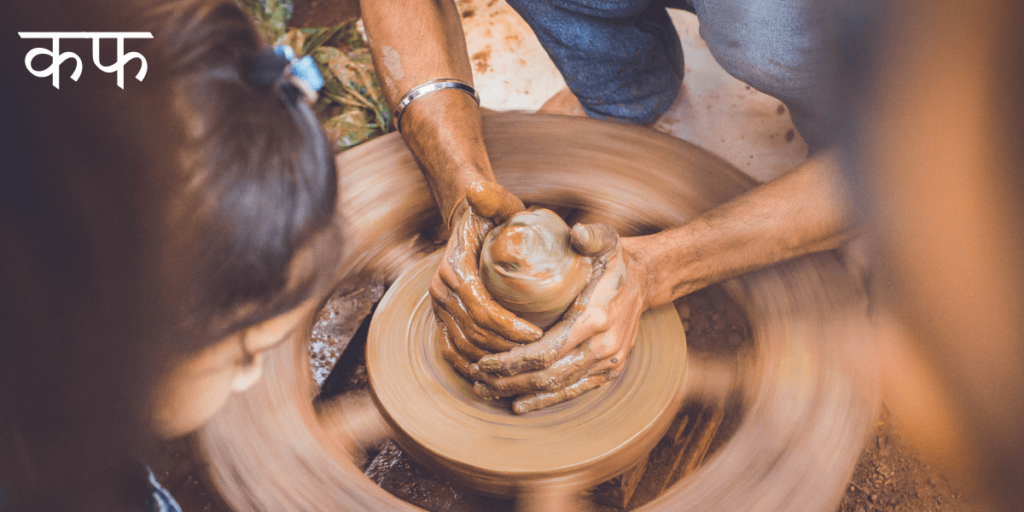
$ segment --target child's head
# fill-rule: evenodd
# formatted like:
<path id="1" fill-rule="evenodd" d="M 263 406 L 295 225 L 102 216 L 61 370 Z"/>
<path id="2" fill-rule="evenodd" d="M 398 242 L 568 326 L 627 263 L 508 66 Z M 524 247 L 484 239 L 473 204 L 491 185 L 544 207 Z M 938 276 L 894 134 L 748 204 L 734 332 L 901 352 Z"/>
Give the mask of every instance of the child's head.
<path id="1" fill-rule="evenodd" d="M 267 49 L 244 14 L 229 0 L 138 0 L 150 16 L 129 21 L 125 0 L 70 3 L 67 9 L 26 9 L 33 19 L 0 16 L 0 27 L 12 30 L 153 31 L 154 39 L 145 47 L 126 45 L 145 56 L 150 70 L 143 82 L 130 81 L 119 90 L 108 73 L 88 72 L 57 90 L 24 71 L 25 45 L 0 48 L 4 69 L 23 70 L 0 82 L 4 97 L 16 99 L 0 104 L 0 122 L 7 125 L 0 143 L 8 168 L 0 194 L 0 489 L 22 510 L 137 510 L 146 484 L 137 470 L 154 434 L 167 438 L 194 429 L 207 420 L 234 390 L 246 387 L 259 375 L 260 353 L 290 332 L 332 282 L 340 254 L 339 231 L 333 227 L 337 182 L 332 155 L 314 115 L 283 77 L 258 84 L 246 80 L 259 54 Z M 69 40 L 61 49 L 84 51 Z"/>
<path id="2" fill-rule="evenodd" d="M 154 401 L 154 427 L 161 436 L 179 435 L 200 426 L 224 403 L 231 392 L 245 389 L 259 377 L 262 351 L 282 340 L 315 307 L 312 297 L 331 281 L 340 252 L 337 230 L 331 227 L 337 195 L 336 174 L 331 149 L 312 110 L 302 100 L 302 95 L 277 64 L 245 15 L 232 0 L 159 0 L 150 7 L 155 36 L 150 53 L 154 73 L 169 85 L 169 104 L 181 122 L 182 144 L 175 150 L 180 174 L 174 177 L 176 196 L 169 204 L 167 254 L 173 255 L 167 269 L 175 283 L 182 322 L 166 339 L 171 348 L 167 376 L 157 384 Z M 281 73 L 266 80 L 268 58 L 271 69 Z"/>

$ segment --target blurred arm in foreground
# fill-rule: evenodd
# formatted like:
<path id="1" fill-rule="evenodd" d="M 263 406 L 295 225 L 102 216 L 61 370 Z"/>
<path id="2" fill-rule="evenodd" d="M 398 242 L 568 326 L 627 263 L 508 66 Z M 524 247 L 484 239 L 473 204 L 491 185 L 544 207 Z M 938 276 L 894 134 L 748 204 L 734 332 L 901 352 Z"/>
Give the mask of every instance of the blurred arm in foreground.
<path id="1" fill-rule="evenodd" d="M 858 195 L 870 217 L 864 220 L 877 243 L 875 292 L 886 352 L 882 359 L 886 402 L 917 445 L 938 459 L 960 479 L 984 489 L 999 510 L 1019 510 L 1024 495 L 1024 408 L 1019 394 L 1024 387 L 1024 194 L 1024 145 L 1024 85 L 1024 39 L 1018 26 L 1024 11 L 1019 1 L 985 0 L 966 10 L 946 2 L 907 2 L 877 43 L 880 60 L 871 95 L 863 101 L 874 106 L 862 119 L 865 129 L 856 144 L 861 161 L 848 169 L 862 173 Z"/>

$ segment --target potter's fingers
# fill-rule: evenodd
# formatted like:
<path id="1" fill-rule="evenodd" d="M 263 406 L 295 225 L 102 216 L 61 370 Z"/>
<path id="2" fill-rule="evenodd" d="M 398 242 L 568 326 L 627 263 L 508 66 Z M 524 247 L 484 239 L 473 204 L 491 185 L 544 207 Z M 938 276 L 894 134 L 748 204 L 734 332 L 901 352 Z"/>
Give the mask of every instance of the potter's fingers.
<path id="1" fill-rule="evenodd" d="M 474 393 L 483 398 L 488 400 L 501 398 L 512 397 L 518 395 L 518 393 L 513 391 L 500 391 L 493 387 L 487 384 L 487 382 L 494 379 L 494 376 L 478 379 L 474 384 Z"/>
<path id="2" fill-rule="evenodd" d="M 563 389 L 553 392 L 549 392 L 523 396 L 516 399 L 513 403 L 513 412 L 520 414 L 548 407 L 574 398 L 588 391 L 596 388 L 606 383 L 610 380 L 607 376 L 602 374 L 584 378 Z"/>
<path id="3" fill-rule="evenodd" d="M 480 327 L 473 322 L 469 314 L 464 310 L 464 306 L 458 298 L 436 273 L 431 282 L 429 289 L 433 307 L 435 311 L 445 311 L 453 318 L 464 336 L 472 343 L 484 349 L 496 352 L 502 352 L 518 345 L 508 341 L 489 331 Z"/>
<path id="4" fill-rule="evenodd" d="M 462 376 L 468 380 L 473 381 L 477 380 L 482 374 L 470 361 L 456 351 L 452 343 L 451 338 L 442 322 L 442 358 L 457 370 Z"/>
<path id="5" fill-rule="evenodd" d="M 611 301 L 615 298 L 626 281 L 626 268 L 624 260 L 621 256 L 622 248 L 621 244 L 615 243 L 611 250 L 595 258 L 591 276 L 588 282 L 565 314 L 563 318 L 571 318 L 598 307 L 606 317 Z"/>
<path id="6" fill-rule="evenodd" d="M 506 351 L 522 345 L 505 339 L 491 331 L 477 324 L 456 293 L 451 293 L 452 301 L 445 309 L 460 328 L 470 342 L 479 347 L 496 353 Z"/>
<path id="7" fill-rule="evenodd" d="M 472 361 L 476 361 L 488 354 L 488 352 L 472 344 L 465 336 L 458 324 L 454 321 L 449 313 L 444 310 L 435 310 L 436 317 L 439 318 L 444 325 L 456 350 L 467 358 Z"/>
<path id="8" fill-rule="evenodd" d="M 509 341 L 488 330 L 478 326 L 471 321 L 469 316 L 461 308 L 449 311 L 455 321 L 461 325 L 472 325 L 463 332 L 471 343 L 491 353 L 497 353 L 504 352 L 523 345 Z"/>
<path id="9" fill-rule="evenodd" d="M 603 317 L 610 326 L 610 320 L 609 311 L 615 311 L 612 303 L 626 283 L 627 275 L 626 265 L 621 255 L 621 244 L 615 244 L 612 250 L 595 259 L 595 263 L 591 278 L 566 313 L 566 317 L 571 317 L 585 313 L 589 313 L 596 317 Z"/>
<path id="10" fill-rule="evenodd" d="M 562 389 L 553 391 L 521 396 L 514 401 L 513 408 L 514 412 L 521 414 L 553 405 L 576 397 L 589 390 L 600 386 L 619 377 L 623 370 L 629 350 L 623 350 L 612 356 L 599 360 L 574 377 L 577 381 L 567 385 Z"/>
<path id="11" fill-rule="evenodd" d="M 490 224 L 478 222 L 471 220 L 454 231 L 449 241 L 449 245 L 445 252 L 440 268 L 449 268 L 459 281 L 479 279 L 478 258 L 483 239 Z"/>
<path id="12" fill-rule="evenodd" d="M 449 310 L 454 306 L 455 300 L 454 294 L 444 281 L 440 278 L 440 272 L 434 274 L 428 288 L 428 292 L 431 297 L 433 305 L 435 309 L 442 309 Z"/>
<path id="13" fill-rule="evenodd" d="M 474 262 L 475 262 L 487 233 L 491 231 L 495 225 L 490 219 L 476 215 L 469 215 L 461 229 L 461 236 L 459 241 L 466 250 L 468 255 L 471 255 Z"/>
<path id="14" fill-rule="evenodd" d="M 514 394 L 518 395 L 557 391 L 588 375 L 591 369 L 601 358 L 586 345 L 581 348 L 576 349 L 557 361 L 548 368 L 534 372 L 522 373 L 514 376 L 494 378 L 487 381 L 487 386 L 490 390 L 503 395 Z"/>
<path id="15" fill-rule="evenodd" d="M 614 364 L 625 359 L 631 350 L 636 340 L 639 328 L 641 315 L 639 311 L 633 312 L 620 310 L 619 309 L 618 317 L 610 329 L 599 333 L 587 340 L 587 345 L 598 355 Z M 624 308 L 621 304 L 615 305 Z"/>
<path id="16" fill-rule="evenodd" d="M 478 258 L 485 234 L 493 225 L 488 221 L 472 215 L 467 215 L 467 220 L 457 226 L 450 238 L 438 271 L 435 275 L 443 274 L 449 287 L 456 290 L 464 281 L 479 281 Z"/>
<path id="17" fill-rule="evenodd" d="M 535 371 L 548 367 L 590 338 L 607 330 L 610 324 L 607 313 L 603 308 L 583 308 L 566 317 L 547 331 L 539 341 L 518 347 L 508 351 L 483 357 L 478 363 L 482 371 L 506 376 Z"/>
<path id="18" fill-rule="evenodd" d="M 581 224 L 577 223 L 571 230 L 571 242 L 576 251 L 586 256 L 599 256 L 611 250 L 618 240 L 618 235 L 614 228 L 609 224 L 604 223 L 590 224 Z"/>
<path id="19" fill-rule="evenodd" d="M 628 357 L 629 351 L 622 351 L 612 356 L 604 358 L 591 366 L 586 372 L 586 376 L 605 375 L 610 380 L 617 378 L 622 372 Z"/>
<path id="20" fill-rule="evenodd" d="M 525 209 L 523 202 L 509 191 L 497 183 L 486 181 L 482 181 L 472 184 L 466 191 L 467 200 L 472 210 L 475 214 L 492 220 L 497 223 L 502 223 L 512 215 Z"/>
<path id="21" fill-rule="evenodd" d="M 479 346 L 497 352 L 508 350 L 522 343 L 528 343 L 539 339 L 543 332 L 528 322 L 520 319 L 503 308 L 487 296 L 484 306 L 474 306 L 477 313 L 482 308 L 492 311 L 481 315 L 497 315 L 499 319 L 483 323 L 490 325 L 499 322 L 508 322 L 512 324 L 511 330 L 506 330 L 508 338 L 479 325 L 476 320 L 477 316 L 471 314 L 452 286 L 459 286 L 461 281 L 459 276 L 453 272 L 451 268 L 442 264 L 431 280 L 429 291 L 436 309 L 443 309 L 451 314 L 469 340 Z M 480 292 L 466 293 L 467 297 L 478 296 Z"/>
<path id="22" fill-rule="evenodd" d="M 475 327 L 468 329 L 465 333 L 470 342 L 479 347 L 491 353 L 498 353 L 507 351 L 523 345 L 517 343 L 511 342 L 497 335 L 490 331 L 471 324 Z M 453 318 L 463 326 L 468 319 L 468 314 L 460 320 L 455 316 L 458 314 L 463 314 L 462 310 L 455 310 L 460 313 L 452 313 Z"/>
<path id="23" fill-rule="evenodd" d="M 512 313 L 500 305 L 492 299 L 480 280 L 478 274 L 458 276 L 450 267 L 443 265 L 439 268 L 439 274 L 443 282 L 454 292 L 457 299 L 463 304 L 463 308 L 468 314 L 473 323 L 498 335 L 514 343 L 529 343 L 540 339 L 543 334 L 542 330 Z M 464 322 L 460 317 L 459 321 Z"/>

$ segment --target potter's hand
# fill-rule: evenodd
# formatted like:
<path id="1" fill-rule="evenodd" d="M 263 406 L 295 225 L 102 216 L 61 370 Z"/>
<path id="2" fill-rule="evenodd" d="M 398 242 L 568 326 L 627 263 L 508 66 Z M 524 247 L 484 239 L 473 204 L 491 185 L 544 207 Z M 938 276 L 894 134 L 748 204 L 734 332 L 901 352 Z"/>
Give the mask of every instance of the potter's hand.
<path id="1" fill-rule="evenodd" d="M 475 386 L 476 393 L 488 398 L 517 396 L 512 409 L 519 414 L 553 405 L 572 398 L 608 382 L 619 376 L 635 340 L 641 314 L 648 308 L 642 269 L 623 248 L 623 244 L 612 227 L 605 224 L 585 225 L 577 224 L 571 231 L 572 244 L 577 251 L 594 259 L 593 272 L 589 282 L 559 323 L 549 329 L 542 339 L 532 344 L 516 347 L 507 352 L 481 357 L 477 366 L 482 373 Z"/>
<path id="2" fill-rule="evenodd" d="M 431 281 L 430 291 L 435 313 L 444 334 L 443 354 L 445 359 L 469 380 L 479 380 L 480 373 L 472 364 L 480 358 L 495 352 L 501 352 L 540 339 L 543 333 L 539 328 L 515 315 L 495 302 L 485 288 L 479 276 L 479 257 L 483 240 L 488 231 L 515 213 L 525 209 L 521 200 L 496 183 L 482 181 L 474 184 L 467 191 L 467 200 L 454 215 L 452 233 L 440 266 Z"/>

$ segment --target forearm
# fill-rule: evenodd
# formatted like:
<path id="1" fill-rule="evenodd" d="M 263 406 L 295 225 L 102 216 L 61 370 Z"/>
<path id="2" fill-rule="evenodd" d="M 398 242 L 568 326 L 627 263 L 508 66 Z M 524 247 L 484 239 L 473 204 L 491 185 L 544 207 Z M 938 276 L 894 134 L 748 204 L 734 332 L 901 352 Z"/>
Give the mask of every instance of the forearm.
<path id="1" fill-rule="evenodd" d="M 645 270 L 649 306 L 659 305 L 714 283 L 805 254 L 835 248 L 849 237 L 852 225 L 846 211 L 846 199 L 838 166 L 833 151 L 825 151 L 813 157 L 784 175 L 700 215 L 687 224 L 652 235 L 623 239 L 624 248 Z"/>
<path id="2" fill-rule="evenodd" d="M 404 94 L 417 85 L 437 78 L 454 78 L 473 84 L 473 79 L 459 14 L 452 0 L 361 0 L 361 10 L 374 60 L 389 104 L 394 108 Z M 423 96 L 409 105 L 401 119 L 403 137 L 423 167 L 433 195 L 446 221 L 464 197 L 466 188 L 474 182 L 494 179 L 483 142 L 479 110 L 475 102 L 469 95 L 457 90 L 444 90 Z"/>

